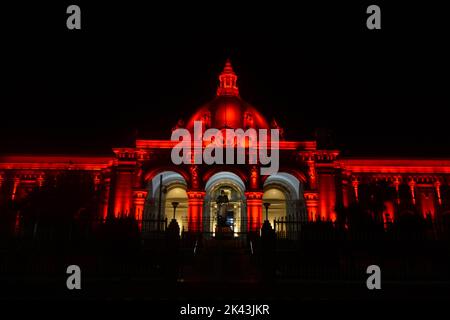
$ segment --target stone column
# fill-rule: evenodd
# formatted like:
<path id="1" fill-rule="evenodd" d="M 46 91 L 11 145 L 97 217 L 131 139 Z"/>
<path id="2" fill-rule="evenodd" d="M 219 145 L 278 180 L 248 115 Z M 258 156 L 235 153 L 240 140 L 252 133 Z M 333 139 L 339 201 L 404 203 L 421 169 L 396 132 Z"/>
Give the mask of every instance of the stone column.
<path id="1" fill-rule="evenodd" d="M 202 226 L 203 208 L 204 200 L 206 193 L 203 191 L 196 191 L 190 190 L 192 191 L 187 191 L 188 199 L 188 230 L 191 232 L 202 232 Z"/>
<path id="2" fill-rule="evenodd" d="M 397 177 L 396 177 L 393 183 L 396 191 L 396 199 L 397 207 L 400 203 L 400 196 L 399 191 L 400 179 Z"/>
<path id="3" fill-rule="evenodd" d="M 128 216 L 132 214 L 133 202 L 133 189 L 135 185 L 136 175 L 136 162 L 134 149 L 129 149 L 126 148 L 122 149 L 115 149 L 114 151 L 116 154 L 115 167 L 113 172 L 114 178 L 112 182 L 112 187 L 114 199 L 113 213 L 115 217 L 124 216 Z"/>
<path id="4" fill-rule="evenodd" d="M 101 183 L 101 175 L 99 173 L 95 173 L 93 176 L 94 190 L 97 191 L 98 191 L 99 187 Z"/>
<path id="5" fill-rule="evenodd" d="M 413 180 L 411 180 L 408 185 L 409 185 L 411 194 L 412 204 L 415 205 L 416 205 L 415 188 L 415 181 Z"/>
<path id="6" fill-rule="evenodd" d="M 355 201 L 358 202 L 359 202 L 359 182 L 356 177 L 355 179 L 352 180 L 352 186 L 354 191 Z"/>
<path id="7" fill-rule="evenodd" d="M 148 192 L 146 189 L 134 189 L 133 192 L 133 207 L 134 217 L 137 222 L 140 230 L 142 227 L 142 221 L 145 202 Z"/>
<path id="8" fill-rule="evenodd" d="M 309 160 L 307 161 L 306 161 L 308 168 L 308 173 L 310 189 L 314 190 L 317 189 L 317 175 L 315 166 L 315 162 L 313 160 Z"/>
<path id="9" fill-rule="evenodd" d="M 319 197 L 319 196 L 318 192 L 314 191 L 304 191 L 305 203 L 307 211 L 308 221 L 316 221 L 318 217 Z"/>
<path id="10" fill-rule="evenodd" d="M 11 197 L 12 200 L 14 201 L 16 198 L 17 188 L 19 187 L 20 183 L 21 180 L 19 176 L 16 176 L 14 179 L 12 192 Z"/>
<path id="11" fill-rule="evenodd" d="M 342 203 L 344 208 L 348 208 L 350 202 L 349 191 L 349 182 L 347 179 L 343 179 L 341 183 L 342 183 Z"/>
<path id="12" fill-rule="evenodd" d="M 436 196 L 438 200 L 439 205 L 442 205 L 441 191 L 440 188 L 441 184 L 440 181 L 436 181 L 435 184 Z M 1 183 L 0 185 L 1 187 Z"/>
<path id="13" fill-rule="evenodd" d="M 45 180 L 44 175 L 40 174 L 42 175 L 39 175 L 36 179 L 37 184 L 40 189 L 43 185 Z"/>
<path id="14" fill-rule="evenodd" d="M 248 215 L 247 213 L 248 221 L 247 225 L 248 227 L 248 231 L 253 232 L 259 231 L 261 227 L 263 201 L 262 203 L 263 191 L 252 191 L 245 193 L 247 201 L 247 207 Z"/>
<path id="15" fill-rule="evenodd" d="M 100 215 L 103 220 L 105 220 L 108 216 L 109 203 L 110 199 L 111 181 L 111 177 L 105 177 L 103 181 L 103 188 L 102 193 L 100 199 Z"/>

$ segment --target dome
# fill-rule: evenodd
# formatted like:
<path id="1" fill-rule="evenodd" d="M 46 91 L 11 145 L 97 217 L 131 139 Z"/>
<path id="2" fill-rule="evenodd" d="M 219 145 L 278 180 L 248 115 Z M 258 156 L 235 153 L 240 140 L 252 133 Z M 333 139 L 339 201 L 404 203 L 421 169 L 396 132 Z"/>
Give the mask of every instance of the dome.
<path id="1" fill-rule="evenodd" d="M 240 98 L 239 94 L 239 90 L 237 86 L 237 77 L 232 68 L 230 61 L 227 60 L 225 67 L 219 78 L 220 83 L 218 88 L 216 97 L 210 102 L 199 108 L 187 123 L 187 129 L 192 130 L 194 125 L 194 121 L 202 121 L 204 128 L 210 128 L 225 129 L 223 128 L 237 129 L 241 128 L 245 130 L 249 128 L 260 129 L 270 129 L 267 121 L 255 108 Z"/>

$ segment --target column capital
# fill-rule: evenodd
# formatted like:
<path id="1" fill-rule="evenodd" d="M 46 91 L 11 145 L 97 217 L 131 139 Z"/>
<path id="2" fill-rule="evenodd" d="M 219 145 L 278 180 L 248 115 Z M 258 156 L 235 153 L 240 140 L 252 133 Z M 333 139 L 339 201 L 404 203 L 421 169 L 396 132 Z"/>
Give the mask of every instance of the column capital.
<path id="1" fill-rule="evenodd" d="M 247 199 L 248 200 L 262 200 L 263 195 L 263 191 L 247 191 L 246 193 L 245 191 L 245 195 Z"/>
<path id="2" fill-rule="evenodd" d="M 134 188 L 133 191 L 133 199 L 139 199 L 146 198 L 148 194 L 148 190 L 147 189 L 139 188 Z"/>
<path id="3" fill-rule="evenodd" d="M 303 193 L 306 201 L 318 200 L 319 196 L 319 193 L 316 191 L 309 190 L 305 190 Z"/>
<path id="4" fill-rule="evenodd" d="M 189 190 L 187 191 L 188 199 L 198 199 L 203 200 L 206 195 L 206 193 L 205 191 Z"/>

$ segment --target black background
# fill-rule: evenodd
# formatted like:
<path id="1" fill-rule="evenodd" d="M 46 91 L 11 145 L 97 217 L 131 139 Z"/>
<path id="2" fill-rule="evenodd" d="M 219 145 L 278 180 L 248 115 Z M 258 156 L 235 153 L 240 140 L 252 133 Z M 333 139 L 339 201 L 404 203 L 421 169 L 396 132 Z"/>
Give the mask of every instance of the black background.
<path id="1" fill-rule="evenodd" d="M 115 3 L 78 1 L 49 3 L 24 2 L 1 7 L 2 53 L 0 112 L 0 152 L 109 153 L 112 147 L 130 145 L 136 137 L 151 138 L 169 138 L 171 128 L 180 117 L 188 117 L 203 103 L 214 97 L 218 75 L 229 57 L 238 75 L 241 96 L 270 118 L 275 117 L 286 130 L 289 138 L 311 138 L 316 128 L 330 128 L 334 133 L 337 145 L 345 155 L 441 157 L 450 155 L 450 148 L 446 110 L 449 106 L 449 79 L 448 18 L 441 2 L 414 3 L 410 1 L 372 2 L 272 2 L 188 1 L 181 4 L 174 2 L 159 3 L 126 1 Z M 366 7 L 371 4 L 379 4 L 382 12 L 382 30 L 367 30 L 366 25 Z M 66 7 L 71 4 L 79 4 L 82 12 L 82 30 L 66 29 Z"/>

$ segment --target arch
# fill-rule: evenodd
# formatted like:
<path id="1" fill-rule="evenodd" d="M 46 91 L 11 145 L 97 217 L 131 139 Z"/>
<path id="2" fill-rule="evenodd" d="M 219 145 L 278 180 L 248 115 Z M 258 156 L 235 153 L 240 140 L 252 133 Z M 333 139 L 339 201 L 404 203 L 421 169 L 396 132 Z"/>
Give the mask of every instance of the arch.
<path id="1" fill-rule="evenodd" d="M 236 180 L 240 180 L 244 186 L 243 190 L 245 191 L 245 186 L 248 180 L 247 175 L 249 174 L 248 173 L 238 168 L 222 165 L 216 166 L 215 164 L 214 168 L 207 170 L 203 175 L 203 181 L 205 184 L 205 190 L 207 184 L 211 179 L 213 177 L 217 174 L 222 174 L 227 172 L 233 175 L 235 175 L 234 176 Z"/>
<path id="2" fill-rule="evenodd" d="M 175 218 L 180 228 L 180 232 L 184 229 L 187 230 L 188 226 L 188 197 L 185 186 L 176 184 L 172 184 L 168 189 L 165 195 L 164 200 L 164 212 L 167 219 L 169 220 L 173 219 L 173 207 L 172 203 L 177 201 L 178 205 L 175 212 Z"/>
<path id="3" fill-rule="evenodd" d="M 296 178 L 296 179 L 304 185 L 308 184 L 308 180 L 304 172 L 301 171 L 297 169 L 291 167 L 287 167 L 281 166 L 279 169 L 277 174 L 284 173 Z"/>
<path id="4" fill-rule="evenodd" d="M 159 193 L 160 181 L 160 177 L 162 174 L 163 179 L 162 180 L 164 186 L 169 187 L 174 184 L 177 184 L 183 186 L 186 190 L 187 184 L 186 180 L 180 173 L 173 171 L 165 171 L 159 173 L 155 175 L 151 181 L 152 187 L 151 185 L 152 195 L 153 199 L 157 194 L 158 191 Z"/>
<path id="5" fill-rule="evenodd" d="M 219 208 L 216 202 L 219 194 L 219 191 L 224 190 L 228 197 L 229 201 L 226 205 L 225 212 L 220 213 L 223 218 L 225 214 L 225 218 L 230 224 L 230 226 L 234 233 L 234 236 L 237 236 L 239 232 L 246 229 L 247 210 L 246 205 L 245 190 L 246 190 L 244 182 L 237 174 L 229 171 L 225 171 L 221 172 L 218 172 L 209 177 L 205 185 L 206 196 L 205 197 L 203 215 L 204 213 L 204 222 L 203 229 L 206 231 L 211 231 L 214 236 L 218 219 L 217 215 Z"/>
<path id="6" fill-rule="evenodd" d="M 269 221 L 271 221 L 270 217 L 279 219 L 283 217 L 285 218 L 290 217 L 295 219 L 299 219 L 306 215 L 306 208 L 303 193 L 303 183 L 295 176 L 289 173 L 283 172 L 278 172 L 278 173 L 267 177 L 264 182 L 263 188 L 264 192 L 263 197 L 263 201 L 273 204 L 272 211 L 269 207 Z M 274 195 L 273 199 L 270 198 L 269 193 L 270 192 Z M 284 200 L 282 197 L 278 192 L 284 193 Z"/>
<path id="7" fill-rule="evenodd" d="M 282 190 L 278 188 L 274 187 L 269 187 L 264 191 L 263 198 L 263 202 L 271 203 L 268 212 L 268 220 L 271 221 L 275 220 L 284 219 L 287 214 L 286 197 L 286 193 Z"/>
<path id="8" fill-rule="evenodd" d="M 169 221 L 172 217 L 171 202 L 174 201 L 181 202 L 170 198 L 170 194 L 171 190 L 184 190 L 185 196 L 183 196 L 183 203 L 181 207 L 185 206 L 187 207 L 187 196 L 186 191 L 187 187 L 187 183 L 184 177 L 180 173 L 173 171 L 165 171 L 157 173 L 147 184 L 148 192 L 144 210 L 144 217 L 151 220 L 167 218 Z M 159 198 L 160 190 L 160 178 L 162 175 L 162 181 L 164 188 L 162 194 L 162 199 Z M 182 220 L 180 215 L 179 225 L 182 227 Z M 182 208 L 180 208 L 180 213 L 182 213 Z M 169 206 L 169 212 L 166 210 Z M 179 216 L 178 212 L 176 216 Z"/>
<path id="9" fill-rule="evenodd" d="M 299 200 L 300 198 L 301 184 L 299 180 L 294 176 L 288 173 L 282 172 L 278 172 L 277 174 L 271 175 L 266 178 L 264 182 L 264 190 L 270 187 L 274 187 L 282 190 L 287 193 L 287 200 Z"/>
<path id="10" fill-rule="evenodd" d="M 158 166 L 160 167 L 155 167 L 148 170 L 146 172 L 144 176 L 144 183 L 147 184 L 152 181 L 155 177 L 160 175 L 162 173 L 167 172 L 171 172 L 179 174 L 183 178 L 186 183 L 189 181 L 190 177 L 189 173 L 181 167 L 179 166 Z"/>
<path id="11" fill-rule="evenodd" d="M 242 194 L 243 195 L 245 191 L 246 190 L 244 181 L 236 174 L 232 172 L 228 171 L 221 171 L 223 172 L 218 172 L 214 174 L 206 181 L 205 188 L 206 193 L 209 194 L 217 185 L 222 184 L 226 184 L 226 183 L 236 187 Z"/>

